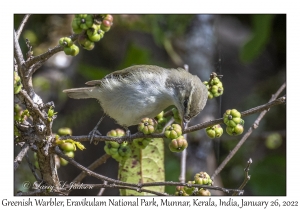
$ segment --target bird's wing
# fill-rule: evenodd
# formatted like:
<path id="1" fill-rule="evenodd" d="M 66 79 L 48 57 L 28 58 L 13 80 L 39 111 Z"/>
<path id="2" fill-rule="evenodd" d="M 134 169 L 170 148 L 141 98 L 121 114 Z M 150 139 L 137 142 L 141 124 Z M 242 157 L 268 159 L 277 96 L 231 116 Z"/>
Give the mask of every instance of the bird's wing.
<path id="1" fill-rule="evenodd" d="M 122 79 L 127 77 L 137 72 L 138 71 L 158 72 L 161 67 L 156 66 L 152 65 L 136 65 L 124 69 L 115 71 L 107 75 L 101 80 L 95 80 L 89 81 L 84 84 L 89 85 L 101 85 L 105 79 L 109 79 L 111 78 L 118 79 Z"/>

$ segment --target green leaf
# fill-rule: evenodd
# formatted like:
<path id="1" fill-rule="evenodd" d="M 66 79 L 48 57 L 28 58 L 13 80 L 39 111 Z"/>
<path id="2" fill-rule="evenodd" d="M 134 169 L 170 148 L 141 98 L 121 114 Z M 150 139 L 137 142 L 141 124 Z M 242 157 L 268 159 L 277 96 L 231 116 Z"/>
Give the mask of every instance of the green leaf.
<path id="1" fill-rule="evenodd" d="M 253 29 L 253 35 L 251 39 L 244 45 L 241 51 L 240 57 L 243 62 L 249 62 L 256 58 L 263 50 L 268 42 L 270 37 L 270 34 L 272 26 L 272 22 L 274 15 L 270 14 L 263 15 L 263 14 L 252 15 Z"/>
<path id="2" fill-rule="evenodd" d="M 149 145 L 144 149 L 140 149 L 136 148 L 132 143 L 131 148 L 132 151 L 131 156 L 119 163 L 119 180 L 125 182 L 138 184 L 138 183 L 161 182 L 165 181 L 164 164 L 164 143 L 162 138 L 157 138 L 150 142 Z M 124 189 L 120 189 L 120 195 L 124 196 L 125 195 L 151 195 L 144 192 L 140 193 L 136 191 Z M 164 186 L 153 186 L 144 188 L 147 189 L 159 192 L 164 192 Z"/>

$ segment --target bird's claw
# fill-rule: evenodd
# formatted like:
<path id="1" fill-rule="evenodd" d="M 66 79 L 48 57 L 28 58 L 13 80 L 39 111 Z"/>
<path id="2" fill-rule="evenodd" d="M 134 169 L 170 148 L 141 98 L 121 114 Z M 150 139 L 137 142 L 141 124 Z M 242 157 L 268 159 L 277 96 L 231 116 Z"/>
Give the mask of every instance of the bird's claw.
<path id="1" fill-rule="evenodd" d="M 88 136 L 90 141 L 90 143 L 94 143 L 94 145 L 96 145 L 100 142 L 98 141 L 93 141 L 94 137 L 97 136 L 95 137 L 99 136 L 103 136 L 102 135 L 97 129 L 93 129 L 89 134 Z"/>

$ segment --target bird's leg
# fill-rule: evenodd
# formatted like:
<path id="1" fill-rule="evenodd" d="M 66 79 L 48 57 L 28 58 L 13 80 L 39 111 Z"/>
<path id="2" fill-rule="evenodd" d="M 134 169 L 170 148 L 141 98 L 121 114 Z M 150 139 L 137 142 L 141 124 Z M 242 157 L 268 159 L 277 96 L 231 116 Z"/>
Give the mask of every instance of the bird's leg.
<path id="1" fill-rule="evenodd" d="M 95 134 L 99 136 L 103 135 L 98 131 L 98 128 L 103 119 L 104 119 L 105 115 L 104 113 L 103 115 L 98 122 L 94 128 L 89 134 L 90 143 L 92 143 L 93 141 L 93 137 L 94 139 Z M 95 146 L 96 145 L 98 144 L 98 141 L 94 141 Z"/>
<path id="2" fill-rule="evenodd" d="M 126 132 L 126 136 L 129 137 L 129 142 L 131 139 L 131 133 L 129 129 L 127 127 L 123 126 L 123 128 L 124 128 Z"/>

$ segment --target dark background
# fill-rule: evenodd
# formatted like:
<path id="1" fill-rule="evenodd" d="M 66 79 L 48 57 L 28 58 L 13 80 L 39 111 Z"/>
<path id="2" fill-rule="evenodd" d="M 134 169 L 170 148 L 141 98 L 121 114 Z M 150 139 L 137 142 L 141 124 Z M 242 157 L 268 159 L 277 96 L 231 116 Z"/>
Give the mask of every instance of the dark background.
<path id="1" fill-rule="evenodd" d="M 222 117 L 225 110 L 235 108 L 241 111 L 266 103 L 286 79 L 286 14 L 280 14 L 231 14 L 147 15 L 135 15 L 113 14 L 114 23 L 109 32 L 98 42 L 93 50 L 89 51 L 80 48 L 80 53 L 75 57 L 67 56 L 61 52 L 52 57 L 34 76 L 34 86 L 37 93 L 42 97 L 44 102 L 54 101 L 58 115 L 53 125 L 54 132 L 63 127 L 71 127 L 74 135 L 87 135 L 97 123 L 102 113 L 97 101 L 92 99 L 84 100 L 76 100 L 67 98 L 61 91 L 67 88 L 83 87 L 86 81 L 100 78 L 113 71 L 137 64 L 148 64 L 162 66 L 168 68 L 176 68 L 188 63 L 190 72 L 199 76 L 202 81 L 208 80 L 209 74 L 214 71 L 225 76 L 222 80 L 225 91 L 221 98 L 209 100 L 204 110 L 191 124 L 195 124 Z M 245 187 L 245 195 L 286 195 L 286 108 L 284 104 L 272 108 L 261 122 L 258 128 L 253 133 L 216 179 L 214 184 L 228 188 L 238 188 L 244 179 L 244 169 L 249 158 L 253 160 L 250 170 L 251 179 Z M 191 134 L 188 138 L 189 143 L 188 152 L 186 181 L 192 180 L 195 173 L 206 170 L 211 176 L 217 167 L 234 147 L 242 136 L 232 137 L 227 134 L 223 125 L 224 131 L 222 138 L 215 140 L 209 139 L 203 130 Z M 27 51 L 24 39 L 29 39 L 33 47 L 34 55 L 40 54 L 57 45 L 60 37 L 72 35 L 71 24 L 73 15 L 32 15 L 26 25 L 20 39 L 23 53 Z M 76 151 L 74 159 L 86 167 L 104 153 L 103 147 L 105 143 L 100 143 L 96 146 L 85 142 L 86 151 Z M 167 181 L 178 181 L 180 160 L 178 154 L 171 153 L 165 146 L 165 167 Z M 25 162 L 15 171 L 15 191 L 24 190 L 21 185 L 24 180 L 35 180 Z M 95 171 L 101 174 L 116 179 L 117 175 L 118 163 L 111 158 Z M 78 169 L 69 164 L 58 169 L 60 179 L 69 182 L 80 173 Z M 111 129 L 120 127 L 107 117 L 98 130 L 104 134 Z M 258 114 L 244 117 L 246 132 L 253 123 Z M 72 191 L 71 195 L 95 195 L 98 190 Z M 24 15 L 15 15 L 14 28 L 17 29 Z M 86 177 L 82 183 L 101 183 L 101 181 L 91 177 Z M 115 195 L 119 193 L 117 189 L 106 189 L 104 195 Z M 174 193 L 174 187 L 166 187 L 167 193 Z M 210 191 L 214 195 L 220 195 L 218 191 Z M 16 147 L 15 155 L 19 152 Z"/>

